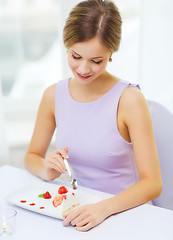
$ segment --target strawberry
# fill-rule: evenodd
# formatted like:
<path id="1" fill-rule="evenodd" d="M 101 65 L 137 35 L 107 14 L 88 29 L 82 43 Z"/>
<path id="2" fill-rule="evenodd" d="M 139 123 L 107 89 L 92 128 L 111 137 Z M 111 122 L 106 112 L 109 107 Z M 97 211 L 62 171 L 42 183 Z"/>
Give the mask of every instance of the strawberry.
<path id="1" fill-rule="evenodd" d="M 60 205 L 62 203 L 63 199 L 63 195 L 56 195 L 52 203 L 53 203 L 53 206 L 56 207 Z"/>
<path id="2" fill-rule="evenodd" d="M 51 197 L 50 193 L 47 191 L 47 192 L 43 194 L 44 199 L 50 199 Z"/>
<path id="3" fill-rule="evenodd" d="M 58 190 L 59 195 L 60 194 L 63 194 L 68 192 L 67 188 L 63 186 L 61 186 Z"/>

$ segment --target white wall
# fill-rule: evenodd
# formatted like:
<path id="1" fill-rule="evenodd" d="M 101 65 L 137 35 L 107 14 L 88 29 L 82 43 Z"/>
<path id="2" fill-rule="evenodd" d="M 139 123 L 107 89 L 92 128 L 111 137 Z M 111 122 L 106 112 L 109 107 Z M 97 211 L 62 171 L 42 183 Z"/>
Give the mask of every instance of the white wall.
<path id="1" fill-rule="evenodd" d="M 62 60 L 62 74 L 63 78 L 69 78 L 67 77 L 72 76 L 72 74 L 68 66 L 66 52 L 66 50 L 64 46 L 63 39 L 63 29 L 65 25 L 66 20 L 70 12 L 74 6 L 80 2 L 80 0 L 75 0 L 71 1 L 67 0 L 62 0 L 58 3 L 60 4 L 59 13 L 59 26 L 61 26 L 58 30 L 59 39 L 58 40 L 60 45 L 62 56 L 61 54 Z"/>
<path id="2" fill-rule="evenodd" d="M 140 68 L 140 83 L 143 92 L 145 96 L 149 99 L 157 101 L 165 106 L 173 112 L 173 93 L 172 95 L 173 87 L 173 0 L 164 0 L 160 1 L 156 0 L 141 0 L 142 5 L 141 6 L 141 45 Z"/>
<path id="3" fill-rule="evenodd" d="M 2 99 L 1 82 L 1 78 L 0 81 L 0 166 L 4 164 L 10 163 L 9 162 L 9 157 L 8 159 L 9 155 L 8 148 L 6 136 L 6 128 L 4 116 L 3 104 L 2 103 Z"/>

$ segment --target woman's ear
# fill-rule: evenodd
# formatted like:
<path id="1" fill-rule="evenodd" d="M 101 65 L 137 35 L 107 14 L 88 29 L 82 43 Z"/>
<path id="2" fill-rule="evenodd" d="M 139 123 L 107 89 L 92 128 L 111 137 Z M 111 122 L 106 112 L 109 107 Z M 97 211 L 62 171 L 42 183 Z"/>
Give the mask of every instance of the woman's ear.
<path id="1" fill-rule="evenodd" d="M 112 62 L 112 52 L 110 55 L 109 62 Z"/>

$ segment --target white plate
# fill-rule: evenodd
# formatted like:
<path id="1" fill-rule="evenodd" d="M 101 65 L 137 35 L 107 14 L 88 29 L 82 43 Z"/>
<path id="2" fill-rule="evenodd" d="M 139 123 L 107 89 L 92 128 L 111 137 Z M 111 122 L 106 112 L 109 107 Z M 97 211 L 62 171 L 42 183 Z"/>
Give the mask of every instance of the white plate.
<path id="1" fill-rule="evenodd" d="M 58 212 L 58 215 L 56 209 L 53 205 L 52 202 L 54 197 L 57 193 L 60 186 L 60 185 L 50 183 L 42 182 L 37 182 L 37 183 L 29 185 L 28 185 L 13 192 L 7 195 L 5 198 L 7 201 L 15 205 L 31 211 L 59 219 L 63 219 L 62 214 L 61 216 Z M 76 189 L 78 190 L 74 190 L 74 191 L 78 198 L 81 206 L 82 205 L 89 203 L 93 203 L 102 200 L 96 196 L 94 196 L 81 190 Z M 46 199 L 38 197 L 38 195 L 39 195 L 46 192 L 48 190 L 52 197 L 51 199 Z M 26 203 L 21 203 L 22 199 L 26 201 Z M 31 206 L 32 203 L 35 203 L 35 206 Z M 40 207 L 44 207 L 44 209 L 40 209 Z"/>

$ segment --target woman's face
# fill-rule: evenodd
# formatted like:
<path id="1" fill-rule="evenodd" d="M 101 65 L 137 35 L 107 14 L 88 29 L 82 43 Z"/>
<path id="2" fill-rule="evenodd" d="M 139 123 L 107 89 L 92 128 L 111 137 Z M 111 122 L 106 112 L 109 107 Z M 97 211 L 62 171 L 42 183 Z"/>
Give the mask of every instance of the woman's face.
<path id="1" fill-rule="evenodd" d="M 87 84 L 91 82 L 96 79 L 104 73 L 108 62 L 111 55 L 110 51 L 102 44 L 100 43 L 99 39 L 96 37 L 88 41 L 77 43 L 68 49 L 68 60 L 69 66 L 71 69 L 76 80 L 83 84 Z"/>

